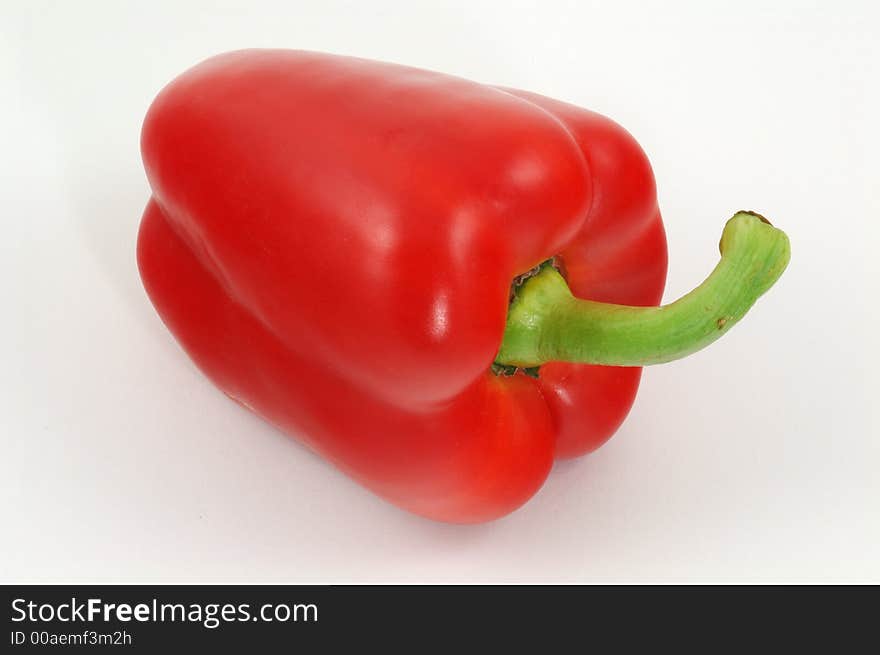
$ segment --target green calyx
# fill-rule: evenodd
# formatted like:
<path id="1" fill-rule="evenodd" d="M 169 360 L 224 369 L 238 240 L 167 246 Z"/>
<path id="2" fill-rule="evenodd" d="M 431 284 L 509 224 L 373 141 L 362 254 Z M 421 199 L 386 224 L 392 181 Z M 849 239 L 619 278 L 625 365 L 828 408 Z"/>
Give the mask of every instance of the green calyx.
<path id="1" fill-rule="evenodd" d="M 548 265 L 522 283 L 510 306 L 502 344 L 494 365 L 502 367 L 533 368 L 552 361 L 618 366 L 643 366 L 664 363 L 685 357 L 711 344 L 738 322 L 758 299 L 775 283 L 785 269 L 790 259 L 790 245 L 787 235 L 758 214 L 744 211 L 736 213 L 725 225 L 720 244 L 721 260 L 706 280 L 698 287 L 673 303 L 659 307 L 637 307 L 581 300 L 572 295 L 562 275 Z"/>

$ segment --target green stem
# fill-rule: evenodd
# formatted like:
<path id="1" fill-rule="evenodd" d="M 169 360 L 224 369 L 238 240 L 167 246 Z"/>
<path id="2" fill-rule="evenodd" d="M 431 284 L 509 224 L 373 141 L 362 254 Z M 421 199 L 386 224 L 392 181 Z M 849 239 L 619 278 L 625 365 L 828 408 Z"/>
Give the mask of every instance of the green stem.
<path id="1" fill-rule="evenodd" d="M 700 286 L 673 303 L 659 307 L 636 307 L 595 302 L 574 298 L 560 274 L 550 266 L 525 281 L 511 305 L 497 364 L 521 367 L 534 367 L 552 361 L 560 361 L 617 366 L 643 366 L 673 361 L 698 351 L 716 340 L 738 322 L 759 297 L 773 285 L 787 266 L 790 256 L 789 238 L 759 215 L 751 212 L 739 212 L 726 223 L 720 243 L 721 261 Z"/>

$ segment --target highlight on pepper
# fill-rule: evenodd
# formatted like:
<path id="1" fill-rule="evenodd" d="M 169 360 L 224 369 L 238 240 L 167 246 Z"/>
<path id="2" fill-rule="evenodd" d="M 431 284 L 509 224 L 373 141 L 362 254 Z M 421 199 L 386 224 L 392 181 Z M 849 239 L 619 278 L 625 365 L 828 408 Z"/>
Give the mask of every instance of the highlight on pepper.
<path id="1" fill-rule="evenodd" d="M 727 333 L 783 273 L 791 253 L 787 236 L 751 210 L 736 212 L 723 227 L 720 262 L 704 281 L 678 300 L 660 306 L 667 269 L 666 241 L 649 160 L 630 134 L 605 116 L 548 97 L 393 64 L 305 51 L 246 50 L 217 55 L 184 72 L 161 91 L 148 110 L 141 134 L 142 157 L 152 192 L 141 221 L 136 256 L 144 287 L 165 324 L 192 360 L 223 392 L 331 461 L 358 482 L 399 507 L 436 520 L 471 524 L 498 518 L 521 506 L 541 487 L 555 459 L 581 456 L 599 447 L 618 429 L 634 403 L 642 368 L 694 354 Z"/>

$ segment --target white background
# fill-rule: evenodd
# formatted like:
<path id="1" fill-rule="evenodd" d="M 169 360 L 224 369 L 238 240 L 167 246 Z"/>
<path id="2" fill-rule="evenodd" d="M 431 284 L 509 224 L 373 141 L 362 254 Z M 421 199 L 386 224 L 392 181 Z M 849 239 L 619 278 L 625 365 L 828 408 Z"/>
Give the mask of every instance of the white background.
<path id="1" fill-rule="evenodd" d="M 874 2 L 570 2 L 213 2 L 0 2 L 0 581 L 6 582 L 835 582 L 880 580 L 880 428 L 876 406 L 878 361 L 880 110 L 880 18 Z M 669 300 L 698 283 L 715 264 L 722 222 L 740 207 L 761 211 L 790 234 L 794 259 L 780 282 L 729 335 L 707 350 L 681 362 L 647 370 L 636 406 L 618 435 L 595 455 L 557 467 L 541 492 L 515 515 L 487 525 L 464 527 L 432 523 L 387 505 L 215 390 L 185 357 L 157 317 L 139 283 L 134 256 L 136 229 L 149 192 L 137 151 L 140 122 L 154 94 L 175 75 L 213 53 L 248 46 L 298 47 L 389 60 L 536 91 L 595 109 L 616 119 L 635 135 L 653 161 L 670 244 Z"/>

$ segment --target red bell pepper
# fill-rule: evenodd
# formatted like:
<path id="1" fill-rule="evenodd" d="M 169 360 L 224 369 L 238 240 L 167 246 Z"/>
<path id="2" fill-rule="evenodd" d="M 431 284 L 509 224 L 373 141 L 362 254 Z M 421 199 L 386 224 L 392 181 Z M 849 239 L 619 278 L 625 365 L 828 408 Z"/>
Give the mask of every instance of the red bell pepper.
<path id="1" fill-rule="evenodd" d="M 660 308 L 668 257 L 651 167 L 629 133 L 605 117 L 546 97 L 391 64 L 300 51 L 252 50 L 214 56 L 175 79 L 152 103 L 142 131 L 142 152 L 152 192 L 139 231 L 138 262 L 145 288 L 165 323 L 202 371 L 226 394 L 302 441 L 382 497 L 413 512 L 444 521 L 477 522 L 500 517 L 522 504 L 540 488 L 555 458 L 586 454 L 607 440 L 626 417 L 636 393 L 642 365 L 668 361 L 692 352 L 726 332 L 780 275 L 788 260 L 788 238 L 757 215 L 741 211 L 724 228 L 721 263 L 700 287 L 675 303 Z"/>

